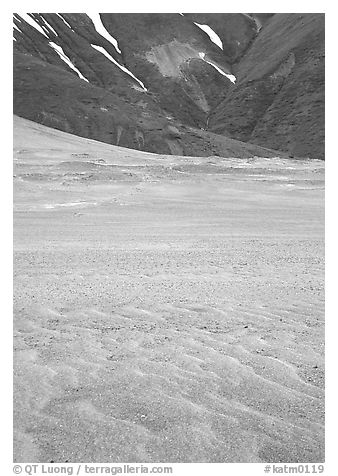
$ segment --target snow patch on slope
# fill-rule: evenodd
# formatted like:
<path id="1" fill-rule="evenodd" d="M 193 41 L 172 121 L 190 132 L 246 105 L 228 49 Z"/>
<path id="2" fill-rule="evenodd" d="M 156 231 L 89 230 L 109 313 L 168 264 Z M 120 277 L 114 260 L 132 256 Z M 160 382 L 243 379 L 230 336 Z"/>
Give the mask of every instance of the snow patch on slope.
<path id="1" fill-rule="evenodd" d="M 53 42 L 49 42 L 49 44 L 56 52 L 63 61 L 73 70 L 77 73 L 79 77 L 87 82 L 89 82 L 73 64 L 64 52 L 62 48 L 63 47 L 61 47 Z"/>
<path id="2" fill-rule="evenodd" d="M 236 81 L 236 77 L 234 75 L 227 73 L 224 72 L 220 67 L 209 61 L 205 59 L 205 54 L 204 52 L 200 52 L 199 55 L 201 59 L 212 66 L 221 74 L 226 77 L 227 77 L 234 85 Z"/>
<path id="3" fill-rule="evenodd" d="M 211 29 L 212 28 L 205 24 L 201 24 L 194 22 L 194 24 L 204 31 L 209 37 L 211 41 L 223 50 L 223 44 L 220 38 L 215 32 L 215 31 Z"/>
<path id="4" fill-rule="evenodd" d="M 118 53 L 121 53 L 117 40 L 109 34 L 109 33 L 106 29 L 103 24 L 99 13 L 86 13 L 91 19 L 97 32 L 102 36 L 108 40 L 114 46 Z"/>
<path id="5" fill-rule="evenodd" d="M 13 28 L 20 32 L 21 33 L 22 33 L 20 29 L 19 29 L 15 23 L 13 23 Z"/>
<path id="6" fill-rule="evenodd" d="M 21 33 L 22 34 L 21 30 L 19 29 L 15 23 L 13 23 L 13 29 L 15 29 Z M 14 36 L 14 31 L 13 34 L 13 40 L 16 41 L 17 41 L 15 37 Z M 18 18 L 18 21 L 20 21 L 20 24 L 21 22 Z"/>
<path id="7" fill-rule="evenodd" d="M 57 13 L 56 14 L 67 26 L 68 27 L 73 31 L 74 31 L 68 22 L 63 18 L 61 14 Z"/>
<path id="8" fill-rule="evenodd" d="M 130 71 L 125 67 L 119 64 L 103 47 L 95 45 L 96 44 L 91 44 L 92 47 L 101 53 L 122 70 L 138 82 L 144 91 L 148 91 L 147 90 L 142 81 L 141 81 Z"/>

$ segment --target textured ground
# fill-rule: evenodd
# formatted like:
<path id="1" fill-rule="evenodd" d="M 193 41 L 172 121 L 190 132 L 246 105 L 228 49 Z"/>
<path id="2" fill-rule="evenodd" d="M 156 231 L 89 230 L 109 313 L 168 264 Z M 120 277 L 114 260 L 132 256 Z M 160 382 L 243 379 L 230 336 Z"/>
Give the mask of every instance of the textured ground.
<path id="1" fill-rule="evenodd" d="M 14 274 L 15 360 L 14 419 L 14 461 L 172 462 L 319 462 L 324 460 L 324 336 L 323 161 L 250 160 L 156 156 L 98 143 L 20 122 L 15 136 L 14 167 Z"/>

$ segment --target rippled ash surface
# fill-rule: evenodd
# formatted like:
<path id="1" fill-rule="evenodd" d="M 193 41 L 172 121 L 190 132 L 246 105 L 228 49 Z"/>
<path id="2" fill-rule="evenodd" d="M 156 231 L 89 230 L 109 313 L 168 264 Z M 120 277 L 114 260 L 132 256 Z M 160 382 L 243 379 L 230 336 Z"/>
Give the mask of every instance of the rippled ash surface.
<path id="1" fill-rule="evenodd" d="M 15 421 L 14 461 L 171 462 L 319 462 L 324 460 L 324 243 L 323 162 L 262 159 L 185 158 L 154 155 L 103 145 L 57 132 L 47 134 L 45 129 L 20 122 L 15 140 L 14 167 L 14 212 Z"/>

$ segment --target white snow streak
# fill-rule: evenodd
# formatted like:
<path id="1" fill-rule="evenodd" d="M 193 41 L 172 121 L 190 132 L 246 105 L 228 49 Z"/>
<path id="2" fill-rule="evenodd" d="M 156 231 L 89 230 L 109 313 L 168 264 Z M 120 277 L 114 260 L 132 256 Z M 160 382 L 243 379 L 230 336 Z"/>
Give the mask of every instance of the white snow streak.
<path id="1" fill-rule="evenodd" d="M 86 13 L 91 19 L 97 32 L 111 43 L 120 54 L 121 52 L 117 40 L 109 34 L 109 33 L 106 29 L 103 24 L 99 13 Z"/>
<path id="2" fill-rule="evenodd" d="M 46 33 L 41 26 L 26 13 L 19 13 L 19 14 L 21 17 L 22 18 L 33 27 L 47 38 L 49 38 L 48 37 Z"/>
<path id="3" fill-rule="evenodd" d="M 100 52 L 123 71 L 126 73 L 138 82 L 141 86 L 144 91 L 148 91 L 144 85 L 134 74 L 125 67 L 119 64 L 103 47 L 95 45 L 96 44 L 91 44 L 91 46 L 95 49 Z"/>
<path id="4" fill-rule="evenodd" d="M 13 28 L 20 32 L 21 33 L 22 33 L 20 29 L 19 29 L 15 23 L 13 23 Z"/>
<path id="5" fill-rule="evenodd" d="M 194 22 L 194 24 L 204 31 L 209 37 L 211 41 L 223 50 L 223 44 L 220 38 L 209 26 L 205 24 L 201 24 Z"/>
<path id="6" fill-rule="evenodd" d="M 69 28 L 73 31 L 74 31 L 68 22 L 63 18 L 61 14 L 56 13 L 56 14 Z"/>
<path id="7" fill-rule="evenodd" d="M 201 52 L 200 51 L 199 55 L 201 59 L 215 68 L 219 73 L 228 78 L 231 82 L 235 84 L 236 80 L 236 78 L 234 75 L 226 73 L 223 70 L 213 63 L 205 59 L 205 53 Z"/>
<path id="8" fill-rule="evenodd" d="M 79 77 L 87 82 L 89 82 L 73 64 L 70 60 L 66 55 L 61 47 L 53 42 L 49 42 L 49 44 L 56 52 L 63 61 L 73 70 L 77 73 Z"/>
<path id="9" fill-rule="evenodd" d="M 48 29 L 52 31 L 56 36 L 58 36 L 56 32 L 46 20 L 41 16 L 41 18 L 46 25 Z"/>

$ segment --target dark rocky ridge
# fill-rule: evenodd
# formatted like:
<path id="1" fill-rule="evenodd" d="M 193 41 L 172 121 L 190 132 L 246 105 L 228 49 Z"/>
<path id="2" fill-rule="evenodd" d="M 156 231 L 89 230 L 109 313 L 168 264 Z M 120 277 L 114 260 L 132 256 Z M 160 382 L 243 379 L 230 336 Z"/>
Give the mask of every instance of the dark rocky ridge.
<path id="1" fill-rule="evenodd" d="M 20 30 L 14 29 L 14 113 L 24 117 L 58 129 L 110 143 L 153 152 L 192 155 L 224 155 L 235 149 L 239 155 L 242 147 L 244 155 L 255 150 L 255 155 L 277 155 L 256 146 L 240 146 L 238 140 L 285 151 L 294 155 L 320 158 L 324 157 L 323 86 L 324 77 L 323 66 L 323 15 L 317 14 L 300 15 L 294 14 L 126 14 L 101 14 L 102 23 L 118 41 L 121 53 L 107 40 L 97 32 L 91 19 L 85 14 L 47 14 L 29 14 L 44 30 L 46 37 L 16 14 L 14 22 Z M 120 69 L 100 52 L 93 48 L 93 44 L 104 49 L 119 64 L 126 67 L 148 88 L 144 92 L 138 82 Z M 223 43 L 224 51 L 211 42 L 208 36 L 194 22 L 208 24 L 220 37 Z M 56 43 L 88 81 L 82 80 L 56 53 L 48 42 Z M 236 86 L 198 55 L 203 52 L 206 59 L 227 72 L 237 74 Z"/>

